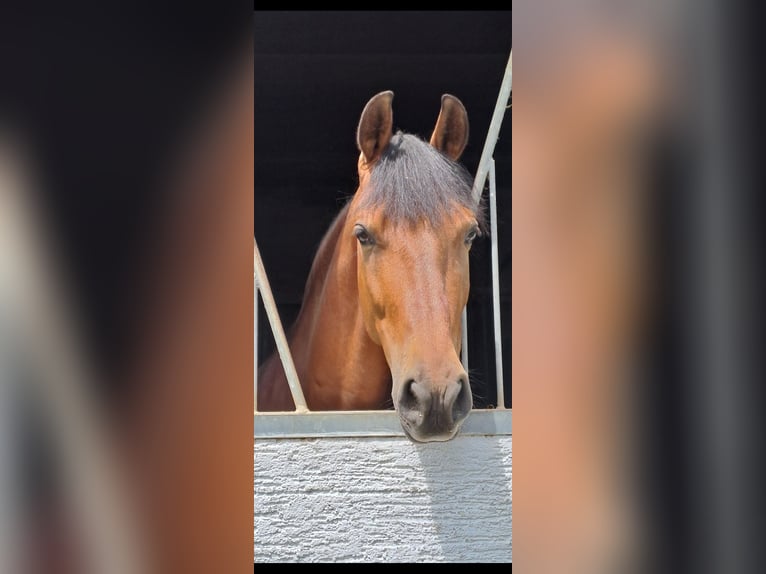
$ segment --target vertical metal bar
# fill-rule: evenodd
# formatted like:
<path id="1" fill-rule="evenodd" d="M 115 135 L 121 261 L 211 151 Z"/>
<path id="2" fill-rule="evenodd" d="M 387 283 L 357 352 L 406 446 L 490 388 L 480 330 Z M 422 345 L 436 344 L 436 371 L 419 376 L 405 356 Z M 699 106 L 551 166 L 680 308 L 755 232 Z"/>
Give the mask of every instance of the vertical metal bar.
<path id="1" fill-rule="evenodd" d="M 464 370 L 468 373 L 468 345 L 467 322 L 467 307 L 464 307 L 462 314 L 462 323 L 461 328 L 462 334 L 461 355 L 461 359 Z"/>
<path id="2" fill-rule="evenodd" d="M 512 52 L 511 52 L 506 68 L 493 114 L 484 147 L 482 153 L 472 191 L 474 200 L 478 203 L 481 197 L 489 169 L 490 164 L 493 160 L 494 150 L 499 134 L 508 101 L 510 97 L 512 89 Z"/>
<path id="3" fill-rule="evenodd" d="M 502 355 L 501 326 L 500 311 L 499 278 L 498 244 L 497 227 L 496 192 L 495 169 L 495 163 L 493 158 L 489 165 L 489 201 L 491 236 L 491 256 L 492 286 L 495 354 L 497 394 L 497 408 L 505 409 Z"/>
<path id="4" fill-rule="evenodd" d="M 282 363 L 297 412 L 308 412 L 307 406 L 290 351 L 269 283 L 256 241 L 254 240 L 254 265 L 256 280 L 259 287 L 268 319 L 272 329 L 279 354 Z"/>
<path id="5" fill-rule="evenodd" d="M 258 318 L 258 310 L 259 302 L 258 295 L 259 291 L 257 278 L 255 278 L 254 285 L 255 286 L 254 293 L 254 334 L 253 338 L 254 342 L 253 358 L 254 362 L 254 384 L 253 388 L 254 392 L 254 411 L 258 412 L 258 406 L 257 402 L 258 398 Z"/>

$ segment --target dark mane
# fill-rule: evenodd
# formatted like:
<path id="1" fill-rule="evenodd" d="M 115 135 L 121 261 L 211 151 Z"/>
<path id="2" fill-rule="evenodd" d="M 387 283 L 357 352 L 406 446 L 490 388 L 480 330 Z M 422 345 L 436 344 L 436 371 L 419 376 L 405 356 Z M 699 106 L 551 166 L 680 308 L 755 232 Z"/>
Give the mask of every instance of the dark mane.
<path id="1" fill-rule="evenodd" d="M 474 212 L 480 225 L 484 225 L 483 208 L 474 201 L 471 193 L 473 178 L 463 166 L 451 160 L 428 143 L 413 135 L 398 132 L 393 137 L 381 157 L 373 167 L 370 174 L 369 186 L 360 204 L 362 208 L 382 207 L 390 220 L 414 222 L 424 219 L 437 224 L 455 203 L 464 206 Z"/>

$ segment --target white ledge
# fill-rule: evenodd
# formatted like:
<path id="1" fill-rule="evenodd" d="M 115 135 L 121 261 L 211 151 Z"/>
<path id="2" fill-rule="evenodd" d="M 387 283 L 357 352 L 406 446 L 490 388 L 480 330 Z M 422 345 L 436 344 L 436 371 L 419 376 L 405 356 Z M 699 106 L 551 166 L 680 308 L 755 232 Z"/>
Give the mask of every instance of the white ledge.
<path id="1" fill-rule="evenodd" d="M 305 413 L 285 412 L 272 412 L 256 413 L 254 417 L 254 438 L 259 439 L 310 438 L 319 437 L 405 437 L 397 414 L 394 410 L 379 411 L 318 411 Z M 458 436 L 471 436 L 482 435 L 495 436 L 512 434 L 512 409 L 493 409 L 491 410 L 473 410 L 463 424 Z"/>

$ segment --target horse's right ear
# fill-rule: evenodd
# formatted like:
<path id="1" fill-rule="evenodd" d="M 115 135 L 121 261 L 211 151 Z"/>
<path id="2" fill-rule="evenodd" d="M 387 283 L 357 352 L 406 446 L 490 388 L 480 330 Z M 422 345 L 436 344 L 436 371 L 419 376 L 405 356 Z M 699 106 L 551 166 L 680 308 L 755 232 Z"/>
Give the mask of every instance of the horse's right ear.
<path id="1" fill-rule="evenodd" d="M 384 91 L 372 97 L 366 105 L 362 112 L 357 132 L 357 146 L 364 156 L 366 164 L 372 164 L 380 157 L 389 143 L 392 136 L 393 117 L 392 110 L 392 100 L 394 95 L 393 91 Z"/>

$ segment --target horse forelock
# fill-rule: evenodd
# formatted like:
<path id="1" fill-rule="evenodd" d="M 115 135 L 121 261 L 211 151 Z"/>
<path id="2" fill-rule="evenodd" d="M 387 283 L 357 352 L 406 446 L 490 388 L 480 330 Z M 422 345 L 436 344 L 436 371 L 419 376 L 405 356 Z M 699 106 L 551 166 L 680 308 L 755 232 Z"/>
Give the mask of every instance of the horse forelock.
<path id="1" fill-rule="evenodd" d="M 428 143 L 413 135 L 398 132 L 393 137 L 380 158 L 373 166 L 358 205 L 358 209 L 382 209 L 387 219 L 396 222 L 402 221 L 416 222 L 424 219 L 436 224 L 458 206 L 465 207 L 474 213 L 480 225 L 484 227 L 484 209 L 480 202 L 475 201 L 472 194 L 472 177 L 462 165 L 453 161 Z"/>

